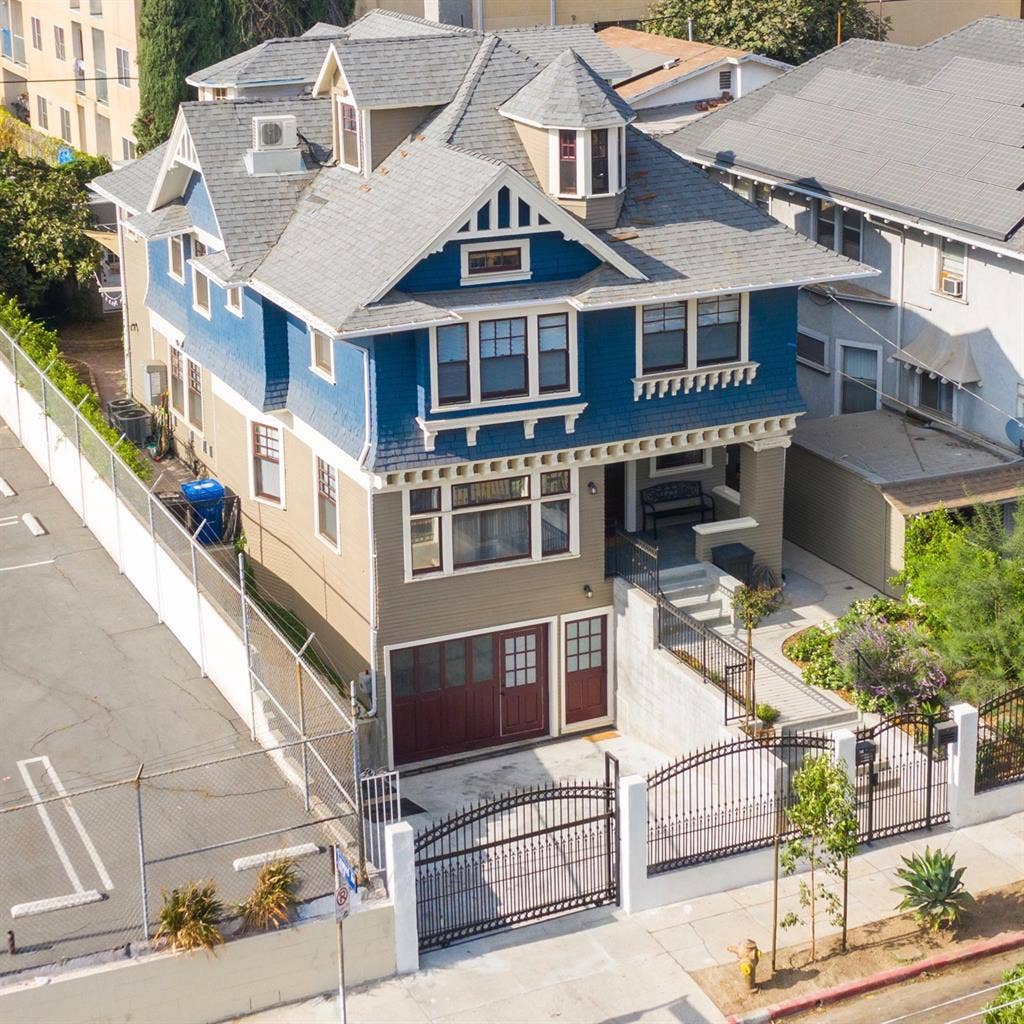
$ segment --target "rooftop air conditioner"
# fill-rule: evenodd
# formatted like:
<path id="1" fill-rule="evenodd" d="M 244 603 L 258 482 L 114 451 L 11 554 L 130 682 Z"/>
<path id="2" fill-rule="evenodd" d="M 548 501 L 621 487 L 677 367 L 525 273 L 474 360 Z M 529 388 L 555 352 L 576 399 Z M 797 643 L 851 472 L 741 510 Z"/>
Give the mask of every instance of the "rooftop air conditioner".
<path id="1" fill-rule="evenodd" d="M 297 135 L 296 118 L 290 115 L 268 117 L 264 116 L 253 117 L 253 149 L 257 151 L 280 150 L 293 149 L 297 144 Z"/>
<path id="2" fill-rule="evenodd" d="M 963 280 L 956 277 L 944 276 L 941 282 L 941 290 L 944 294 L 952 297 L 961 298 L 963 295 Z"/>

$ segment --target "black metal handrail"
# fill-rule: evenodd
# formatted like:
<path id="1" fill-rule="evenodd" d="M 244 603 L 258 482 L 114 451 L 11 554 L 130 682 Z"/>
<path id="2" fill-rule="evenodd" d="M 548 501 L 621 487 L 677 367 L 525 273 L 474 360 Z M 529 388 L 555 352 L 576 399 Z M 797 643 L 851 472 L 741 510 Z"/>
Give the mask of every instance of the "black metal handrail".
<path id="1" fill-rule="evenodd" d="M 606 575 L 619 577 L 643 590 L 657 601 L 656 635 L 658 644 L 701 675 L 703 681 L 716 686 L 724 695 L 724 720 L 726 724 L 751 717 L 756 705 L 755 690 L 756 660 L 735 643 L 717 633 L 671 603 L 660 588 L 659 553 L 658 546 L 618 529 L 606 541 Z"/>

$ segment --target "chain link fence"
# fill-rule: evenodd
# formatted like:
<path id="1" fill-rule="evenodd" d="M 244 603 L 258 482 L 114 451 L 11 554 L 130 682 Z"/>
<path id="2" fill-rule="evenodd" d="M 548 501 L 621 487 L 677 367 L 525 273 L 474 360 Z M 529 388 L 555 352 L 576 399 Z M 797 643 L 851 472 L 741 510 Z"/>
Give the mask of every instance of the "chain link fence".
<path id="1" fill-rule="evenodd" d="M 138 777 L 67 793 L 43 757 L 23 767 L 26 801 L 0 809 L 5 855 L 0 860 L 0 917 L 16 952 L 0 959 L 0 974 L 10 974 L 75 957 L 109 952 L 157 938 L 165 895 L 190 883 L 213 883 L 222 906 L 225 934 L 237 926 L 238 907 L 252 890 L 260 865 L 270 859 L 293 858 L 299 882 L 297 898 L 302 904 L 334 892 L 330 845 L 339 844 L 353 857 L 350 810 L 346 794 L 329 788 L 319 776 L 316 805 L 304 812 L 301 796 L 280 772 L 280 759 L 301 761 L 303 749 L 345 738 L 337 734 L 149 773 L 141 767 Z"/>

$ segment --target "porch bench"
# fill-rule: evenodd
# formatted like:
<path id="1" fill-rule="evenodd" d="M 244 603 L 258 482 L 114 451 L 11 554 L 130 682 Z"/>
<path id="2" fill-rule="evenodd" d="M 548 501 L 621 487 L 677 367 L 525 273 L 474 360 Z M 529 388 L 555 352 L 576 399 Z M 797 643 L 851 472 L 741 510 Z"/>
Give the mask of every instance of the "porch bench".
<path id="1" fill-rule="evenodd" d="M 653 521 L 655 538 L 657 534 L 657 521 L 662 518 L 667 518 L 691 512 L 698 512 L 701 522 L 715 519 L 716 511 L 713 496 L 704 492 L 700 481 L 671 481 L 653 485 L 643 489 L 640 495 L 643 520 L 643 530 L 647 529 L 648 520 Z"/>

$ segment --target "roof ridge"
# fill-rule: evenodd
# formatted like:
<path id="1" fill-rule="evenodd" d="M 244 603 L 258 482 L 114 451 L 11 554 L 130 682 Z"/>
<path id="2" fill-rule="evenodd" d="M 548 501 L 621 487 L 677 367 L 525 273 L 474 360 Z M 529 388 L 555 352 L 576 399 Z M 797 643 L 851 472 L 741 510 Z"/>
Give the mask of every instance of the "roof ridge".
<path id="1" fill-rule="evenodd" d="M 377 45 L 411 41 L 419 42 L 430 41 L 436 41 L 442 39 L 467 38 L 464 34 L 443 32 L 432 35 L 407 35 L 403 36 L 373 37 L 366 36 L 353 38 L 349 36 L 342 37 L 341 41 L 345 44 L 355 46 L 373 44 Z M 474 36 L 479 34 L 473 32 Z"/>
<path id="2" fill-rule="evenodd" d="M 403 12 L 381 8 L 376 8 L 365 13 L 359 19 L 349 24 L 348 28 L 374 16 L 408 21 L 414 23 L 438 28 L 445 32 L 453 34 L 481 35 L 477 30 L 463 26 L 450 25 Z"/>
<path id="3" fill-rule="evenodd" d="M 439 116 L 447 119 L 441 135 L 445 142 L 449 142 L 457 130 L 467 110 L 476 86 L 479 82 L 495 49 L 500 41 L 496 34 L 487 33 L 481 36 L 481 43 L 459 85 L 454 97 Z"/>

